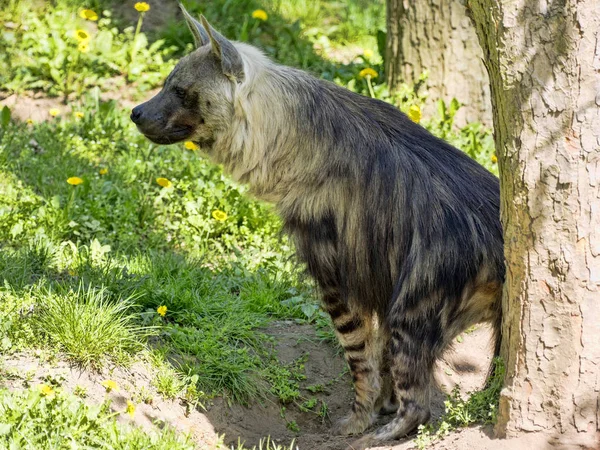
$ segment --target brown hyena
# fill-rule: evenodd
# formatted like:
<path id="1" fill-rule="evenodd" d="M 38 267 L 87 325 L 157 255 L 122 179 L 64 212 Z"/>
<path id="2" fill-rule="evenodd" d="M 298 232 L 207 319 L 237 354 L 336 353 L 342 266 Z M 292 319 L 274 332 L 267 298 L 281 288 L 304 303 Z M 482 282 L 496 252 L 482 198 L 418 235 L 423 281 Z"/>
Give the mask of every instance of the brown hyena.
<path id="1" fill-rule="evenodd" d="M 161 145 L 192 139 L 215 162 L 221 164 L 234 179 L 248 184 L 255 196 L 275 203 L 302 261 L 321 289 L 324 309 L 330 314 L 354 380 L 355 400 L 349 415 L 336 426 L 340 433 L 361 434 L 379 413 L 396 413 L 395 418 L 363 439 L 362 444 L 398 438 L 428 420 L 433 365 L 456 335 L 476 321 L 489 321 L 499 329 L 501 288 L 504 276 L 503 245 L 499 215 L 499 180 L 460 151 L 437 138 L 389 104 L 357 94 L 294 69 L 275 64 L 252 46 L 227 40 L 204 20 L 197 22 L 182 8 L 198 47 L 178 63 L 157 96 L 133 109 L 131 117 L 143 134 Z"/>

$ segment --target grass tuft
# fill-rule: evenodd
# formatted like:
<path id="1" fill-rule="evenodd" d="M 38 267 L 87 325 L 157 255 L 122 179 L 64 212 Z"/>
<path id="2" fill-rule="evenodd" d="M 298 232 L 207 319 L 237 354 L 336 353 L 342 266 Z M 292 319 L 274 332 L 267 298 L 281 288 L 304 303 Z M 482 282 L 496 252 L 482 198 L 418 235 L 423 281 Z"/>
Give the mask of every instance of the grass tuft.
<path id="1" fill-rule="evenodd" d="M 56 345 L 74 362 L 84 367 L 98 368 L 107 360 L 123 363 L 128 360 L 126 356 L 142 349 L 144 339 L 153 329 L 136 325 L 136 318 L 132 312 L 133 298 L 122 299 L 116 302 L 109 302 L 106 298 L 105 289 L 85 288 L 81 283 L 77 291 L 69 290 L 65 292 L 49 293 L 43 297 L 33 318 L 36 328 L 47 337 L 51 343 Z"/>

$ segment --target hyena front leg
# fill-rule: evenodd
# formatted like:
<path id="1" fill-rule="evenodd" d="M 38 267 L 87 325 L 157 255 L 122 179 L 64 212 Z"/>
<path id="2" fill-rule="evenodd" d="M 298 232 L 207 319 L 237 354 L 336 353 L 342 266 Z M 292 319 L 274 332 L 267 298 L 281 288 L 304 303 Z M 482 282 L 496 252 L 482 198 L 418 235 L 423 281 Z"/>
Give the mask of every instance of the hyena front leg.
<path id="1" fill-rule="evenodd" d="M 362 433 L 375 420 L 374 409 L 375 403 L 379 395 L 381 383 L 379 368 L 381 346 L 377 339 L 376 324 L 372 315 L 362 314 L 351 310 L 341 297 L 334 295 L 324 296 L 325 307 L 332 319 L 339 341 L 345 352 L 345 358 L 347 362 L 352 376 L 355 393 L 355 398 L 350 414 L 338 422 L 334 428 L 335 432 L 346 435 Z"/>

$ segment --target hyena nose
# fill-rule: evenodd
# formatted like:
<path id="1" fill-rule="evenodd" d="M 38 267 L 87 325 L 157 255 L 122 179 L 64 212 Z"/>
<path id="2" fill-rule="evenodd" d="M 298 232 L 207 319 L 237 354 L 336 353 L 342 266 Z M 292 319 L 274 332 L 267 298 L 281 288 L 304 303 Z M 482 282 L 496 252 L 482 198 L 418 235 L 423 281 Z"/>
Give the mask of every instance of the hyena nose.
<path id="1" fill-rule="evenodd" d="M 142 116 L 142 112 L 141 105 L 133 108 L 131 113 L 130 118 L 134 123 L 139 124 L 140 120 Z"/>

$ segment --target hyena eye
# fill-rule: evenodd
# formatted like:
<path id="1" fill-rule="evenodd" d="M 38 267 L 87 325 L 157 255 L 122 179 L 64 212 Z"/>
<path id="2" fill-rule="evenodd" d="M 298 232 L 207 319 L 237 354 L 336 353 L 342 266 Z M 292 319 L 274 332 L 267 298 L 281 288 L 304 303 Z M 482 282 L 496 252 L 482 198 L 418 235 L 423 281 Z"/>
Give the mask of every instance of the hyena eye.
<path id="1" fill-rule="evenodd" d="M 175 87 L 174 90 L 175 93 L 177 97 L 178 97 L 181 99 L 185 98 L 186 93 L 185 89 L 184 89 L 180 87 Z"/>

